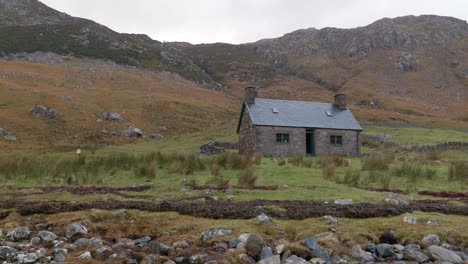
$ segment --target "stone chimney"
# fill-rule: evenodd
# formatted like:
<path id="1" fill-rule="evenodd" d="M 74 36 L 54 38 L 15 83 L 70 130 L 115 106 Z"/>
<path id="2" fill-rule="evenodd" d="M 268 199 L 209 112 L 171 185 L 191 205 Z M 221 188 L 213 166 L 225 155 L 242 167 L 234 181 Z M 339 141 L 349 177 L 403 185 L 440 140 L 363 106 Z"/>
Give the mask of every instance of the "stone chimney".
<path id="1" fill-rule="evenodd" d="M 256 88 L 258 87 L 251 85 L 249 85 L 249 86 L 245 88 L 245 102 L 250 105 L 255 103 L 255 99 L 257 94 Z"/>
<path id="2" fill-rule="evenodd" d="M 334 97 L 335 101 L 335 105 L 341 110 L 345 110 L 347 109 L 346 98 L 346 94 L 336 94 Z"/>

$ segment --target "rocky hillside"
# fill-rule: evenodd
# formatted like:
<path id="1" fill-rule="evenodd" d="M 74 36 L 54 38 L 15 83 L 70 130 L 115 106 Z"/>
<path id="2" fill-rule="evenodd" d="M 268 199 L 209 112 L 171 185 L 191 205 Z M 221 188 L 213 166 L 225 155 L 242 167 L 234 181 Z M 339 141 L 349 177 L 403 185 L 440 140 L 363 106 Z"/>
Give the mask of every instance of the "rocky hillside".
<path id="1" fill-rule="evenodd" d="M 190 45 L 186 43 L 173 43 L 172 45 L 192 56 L 193 60 L 214 77 L 218 81 L 231 88 L 242 87 L 249 83 L 255 83 L 261 87 L 261 95 L 269 97 L 281 97 L 301 99 L 321 99 L 335 92 L 345 92 L 352 96 L 352 104 L 356 108 L 371 107 L 370 111 L 378 113 L 372 119 L 378 122 L 388 122 L 392 120 L 399 122 L 414 122 L 422 117 L 443 118 L 466 121 L 468 117 L 467 105 L 468 99 L 468 24 L 464 21 L 454 18 L 434 16 L 408 16 L 393 19 L 385 18 L 364 27 L 349 29 L 326 28 L 319 30 L 313 28 L 296 31 L 275 39 L 266 39 L 242 45 L 217 44 L 199 45 Z"/>
<path id="2" fill-rule="evenodd" d="M 89 20 L 73 17 L 50 8 L 36 0 L 0 0 L 0 56 L 20 52 L 33 52 L 37 51 L 52 52 L 64 55 L 72 54 L 76 56 L 106 59 L 122 64 L 137 66 L 154 70 L 166 70 L 178 73 L 187 78 L 210 88 L 221 89 L 220 85 L 216 83 L 184 54 L 178 50 L 151 39 L 147 35 L 127 34 L 120 34 L 104 26 Z"/>

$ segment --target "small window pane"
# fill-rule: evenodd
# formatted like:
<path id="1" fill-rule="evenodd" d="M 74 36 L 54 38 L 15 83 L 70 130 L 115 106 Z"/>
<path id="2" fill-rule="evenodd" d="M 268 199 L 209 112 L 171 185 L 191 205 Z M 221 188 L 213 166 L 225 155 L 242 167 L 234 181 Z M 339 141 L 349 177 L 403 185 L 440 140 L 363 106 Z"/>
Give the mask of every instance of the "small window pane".
<path id="1" fill-rule="evenodd" d="M 330 138 L 330 144 L 335 145 L 342 145 L 342 136 L 335 135 L 331 135 Z"/>
<path id="2" fill-rule="evenodd" d="M 276 136 L 276 142 L 280 144 L 285 144 L 289 143 L 289 134 L 283 133 L 277 133 Z"/>

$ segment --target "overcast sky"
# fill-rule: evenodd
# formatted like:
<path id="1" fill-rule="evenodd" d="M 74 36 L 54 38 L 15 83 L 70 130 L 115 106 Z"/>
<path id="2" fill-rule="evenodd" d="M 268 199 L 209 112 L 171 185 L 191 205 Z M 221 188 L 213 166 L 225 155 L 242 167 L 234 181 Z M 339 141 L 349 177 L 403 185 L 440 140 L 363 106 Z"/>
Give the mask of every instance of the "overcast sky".
<path id="1" fill-rule="evenodd" d="M 184 41 L 194 43 L 209 43 L 216 42 L 239 43 L 252 42 L 264 38 L 273 38 L 298 29 L 312 27 L 319 28 L 330 27 L 349 28 L 367 25 L 383 17 L 394 17 L 408 15 L 432 14 L 456 17 L 468 21 L 468 0 L 307 0 L 40 0 L 53 8 L 71 15 L 90 19 L 107 26 L 116 31 L 126 33 L 142 33 L 160 41 Z"/>

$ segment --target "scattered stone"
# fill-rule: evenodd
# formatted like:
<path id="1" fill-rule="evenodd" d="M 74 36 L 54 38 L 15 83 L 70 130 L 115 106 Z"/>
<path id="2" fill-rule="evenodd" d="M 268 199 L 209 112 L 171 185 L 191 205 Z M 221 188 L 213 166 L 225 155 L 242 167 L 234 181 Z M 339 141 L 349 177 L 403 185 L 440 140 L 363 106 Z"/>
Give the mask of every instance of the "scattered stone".
<path id="1" fill-rule="evenodd" d="M 398 195 L 393 193 L 389 194 L 383 199 L 387 203 L 398 205 L 408 205 L 409 203 Z"/>
<path id="2" fill-rule="evenodd" d="M 102 113 L 103 118 L 110 121 L 122 121 L 124 120 L 119 113 L 111 111 L 106 111 Z"/>
<path id="3" fill-rule="evenodd" d="M 225 151 L 225 149 L 238 149 L 239 145 L 238 143 L 232 142 L 215 142 L 211 141 L 204 145 L 200 146 L 200 154 L 205 155 L 213 155 L 218 154 Z"/>
<path id="4" fill-rule="evenodd" d="M 312 258 L 309 262 L 313 264 L 324 264 L 327 263 L 323 260 L 319 258 Z"/>
<path id="5" fill-rule="evenodd" d="M 5 259 L 7 260 L 12 258 L 17 255 L 18 250 L 15 248 L 8 246 L 0 246 L 0 259 Z"/>
<path id="6" fill-rule="evenodd" d="M 17 139 L 15 135 L 10 134 L 6 134 L 4 137 L 4 139 L 11 142 L 16 141 L 16 139 Z"/>
<path id="7" fill-rule="evenodd" d="M 228 247 L 231 248 L 236 248 L 237 246 L 241 241 L 237 238 L 235 239 L 231 239 L 233 240 L 228 241 Z"/>
<path id="8" fill-rule="evenodd" d="M 111 215 L 115 217 L 125 217 L 125 218 L 129 216 L 127 210 L 125 209 L 120 209 L 112 211 Z"/>
<path id="9" fill-rule="evenodd" d="M 343 205 L 351 205 L 353 203 L 352 200 L 353 199 L 338 199 L 334 200 L 335 205 L 336 204 Z"/>
<path id="10" fill-rule="evenodd" d="M 95 251 L 99 254 L 102 254 L 106 252 L 111 252 L 112 250 L 112 248 L 108 246 L 103 246 L 99 248 Z"/>
<path id="11" fill-rule="evenodd" d="M 46 107 L 41 105 L 36 105 L 31 111 L 31 115 L 36 118 L 44 119 L 48 119 L 56 117 L 57 112 L 55 109 L 49 108 Z"/>
<path id="12" fill-rule="evenodd" d="M 152 139 L 161 140 L 165 137 L 162 135 L 157 133 L 153 133 L 155 134 L 151 134 L 149 137 Z"/>
<path id="13" fill-rule="evenodd" d="M 413 224 L 417 224 L 418 222 L 418 218 L 411 216 L 407 216 L 403 217 L 403 222 Z"/>
<path id="14" fill-rule="evenodd" d="M 201 253 L 194 255 L 190 257 L 190 263 L 195 264 L 199 264 L 206 263 L 209 259 L 209 255 L 206 253 Z"/>
<path id="15" fill-rule="evenodd" d="M 273 221 L 270 217 L 263 213 L 261 213 L 261 214 L 257 216 L 257 220 L 260 225 L 269 224 L 267 223 L 272 223 Z"/>
<path id="16" fill-rule="evenodd" d="M 43 240 L 48 241 L 52 241 L 56 239 L 57 239 L 58 236 L 52 232 L 44 230 L 40 231 L 39 231 L 37 235 L 38 236 Z"/>
<path id="17" fill-rule="evenodd" d="M 245 245 L 245 249 L 248 255 L 255 259 L 259 259 L 262 249 L 265 245 L 265 244 L 263 240 L 261 237 L 255 234 L 251 234 L 248 238 Z"/>
<path id="18" fill-rule="evenodd" d="M 310 262 L 306 261 L 306 260 L 295 255 L 291 255 L 282 261 L 283 264 L 310 264 Z"/>
<path id="19" fill-rule="evenodd" d="M 121 133 L 117 131 L 114 131 L 110 134 L 113 136 L 120 136 L 121 134 Z"/>
<path id="20" fill-rule="evenodd" d="M 171 248 L 168 246 L 155 240 L 153 240 L 148 243 L 148 248 L 149 248 L 151 253 L 156 254 L 164 255 L 166 256 L 170 254 Z"/>
<path id="21" fill-rule="evenodd" d="M 5 129 L 1 128 L 0 129 L 0 135 L 4 135 L 8 133 Z"/>
<path id="22" fill-rule="evenodd" d="M 394 256 L 395 253 L 393 245 L 385 243 L 381 243 L 383 244 L 378 244 L 376 247 L 378 256 L 379 256 L 383 258 L 388 258 Z"/>
<path id="23" fill-rule="evenodd" d="M 88 232 L 85 226 L 82 225 L 78 223 L 73 223 L 69 225 L 66 232 L 66 236 L 68 239 L 72 238 L 76 236 L 82 235 L 86 235 Z"/>
<path id="24" fill-rule="evenodd" d="M 279 255 L 275 255 L 264 259 L 262 259 L 256 264 L 281 264 L 280 256 Z"/>
<path id="25" fill-rule="evenodd" d="M 6 239 L 11 241 L 16 242 L 24 240 L 29 238 L 29 236 L 31 233 L 30 229 L 27 227 L 19 227 L 12 230 L 6 235 Z"/>
<path id="26" fill-rule="evenodd" d="M 352 257 L 356 259 L 361 260 L 362 263 L 374 262 L 375 260 L 371 252 L 364 251 L 359 245 L 355 245 L 352 249 L 350 253 Z"/>
<path id="27" fill-rule="evenodd" d="M 65 100 L 70 101 L 74 100 L 73 99 L 73 97 L 71 96 L 67 96 L 66 95 Z"/>
<path id="28" fill-rule="evenodd" d="M 129 137 L 142 137 L 144 135 L 141 129 L 131 126 L 129 126 L 123 133 L 124 136 Z"/>
<path id="29" fill-rule="evenodd" d="M 66 255 L 62 254 L 63 253 L 59 253 L 54 256 L 54 260 L 58 263 L 62 263 L 65 262 L 66 258 Z"/>
<path id="30" fill-rule="evenodd" d="M 223 236 L 230 235 L 232 232 L 232 230 L 226 229 L 211 229 L 207 231 L 204 231 L 201 235 L 201 240 L 203 241 L 207 241 L 212 238 L 216 236 Z"/>
<path id="31" fill-rule="evenodd" d="M 281 254 L 283 251 L 285 247 L 285 245 L 283 244 L 279 244 L 281 245 L 277 245 L 275 248 L 277 254 Z"/>
<path id="32" fill-rule="evenodd" d="M 92 255 L 91 252 L 87 251 L 85 252 L 80 255 L 79 254 L 79 258 L 86 259 L 92 259 Z"/>
<path id="33" fill-rule="evenodd" d="M 26 254 L 18 254 L 17 259 L 18 259 L 18 263 L 23 264 L 37 263 L 35 262 L 38 260 L 38 256 L 36 254 L 32 253 L 28 253 Z"/>
<path id="34" fill-rule="evenodd" d="M 333 234 L 331 233 L 327 233 L 316 237 L 314 238 L 318 241 L 325 241 L 333 239 Z"/>
<path id="35" fill-rule="evenodd" d="M 223 253 L 227 251 L 228 247 L 227 243 L 223 242 L 215 242 L 214 247 L 217 253 Z"/>
<path id="36" fill-rule="evenodd" d="M 146 259 L 146 263 L 149 264 L 153 264 L 160 263 L 160 256 L 152 254 L 148 254 L 145 259 Z"/>
<path id="37" fill-rule="evenodd" d="M 30 244 L 35 247 L 39 245 L 41 242 L 41 238 L 39 237 L 34 237 L 30 240 Z"/>
<path id="38" fill-rule="evenodd" d="M 434 245 L 439 246 L 441 241 L 440 242 L 440 238 L 435 234 L 428 234 L 422 239 L 422 243 L 427 247 Z"/>
<path id="39" fill-rule="evenodd" d="M 260 255 L 260 259 L 264 259 L 269 258 L 273 256 L 273 251 L 271 247 L 265 246 L 261 249 Z"/>
<path id="40" fill-rule="evenodd" d="M 233 195 L 228 195 L 227 194 L 226 199 L 230 201 L 234 200 L 235 196 Z"/>
<path id="41" fill-rule="evenodd" d="M 420 245 L 413 244 L 409 244 L 407 245 L 406 245 L 404 250 L 403 251 L 403 258 L 404 260 L 413 261 L 420 263 L 428 262 L 430 259 L 427 255 L 423 253 L 419 246 Z"/>
<path id="42" fill-rule="evenodd" d="M 301 243 L 309 249 L 313 255 L 326 261 L 331 261 L 331 259 L 327 251 L 319 246 L 317 241 L 313 238 L 306 238 L 302 240 L 301 239 Z"/>
<path id="43" fill-rule="evenodd" d="M 320 217 L 320 219 L 321 221 L 325 221 L 329 223 L 330 224 L 337 224 L 338 222 L 338 220 L 332 216 L 328 215 L 327 215 Z"/>
<path id="44" fill-rule="evenodd" d="M 74 245 L 79 248 L 90 247 L 96 247 L 101 246 L 103 245 L 103 241 L 99 238 L 94 237 L 89 239 L 85 238 L 80 238 L 75 241 Z"/>
<path id="45" fill-rule="evenodd" d="M 443 263 L 463 264 L 463 260 L 454 252 L 446 249 L 442 247 L 435 245 L 430 245 L 427 250 L 432 257 L 437 260 Z"/>
<path id="46" fill-rule="evenodd" d="M 430 218 L 426 223 L 427 225 L 438 226 L 439 224 L 438 220 L 435 218 Z"/>

